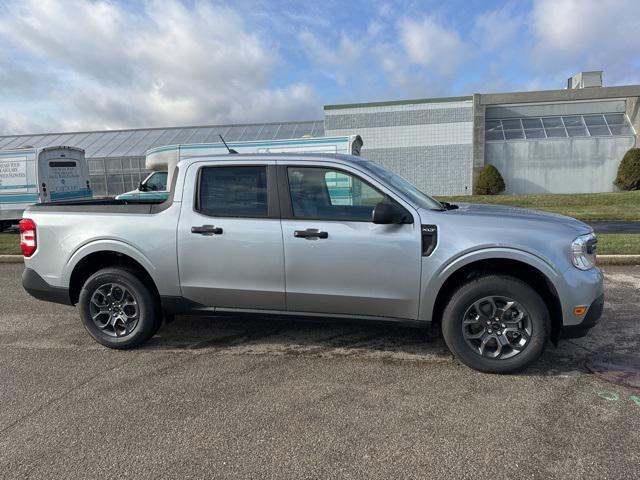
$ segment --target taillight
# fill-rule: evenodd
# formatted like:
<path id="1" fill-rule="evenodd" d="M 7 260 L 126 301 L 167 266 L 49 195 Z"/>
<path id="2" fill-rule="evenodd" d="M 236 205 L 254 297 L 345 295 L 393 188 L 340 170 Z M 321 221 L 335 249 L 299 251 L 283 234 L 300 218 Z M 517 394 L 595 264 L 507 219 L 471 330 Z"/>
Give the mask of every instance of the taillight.
<path id="1" fill-rule="evenodd" d="M 34 221 L 30 219 L 22 219 L 19 223 L 19 229 L 21 237 L 20 247 L 23 255 L 26 257 L 31 257 L 35 252 L 37 248 L 36 225 Z"/>

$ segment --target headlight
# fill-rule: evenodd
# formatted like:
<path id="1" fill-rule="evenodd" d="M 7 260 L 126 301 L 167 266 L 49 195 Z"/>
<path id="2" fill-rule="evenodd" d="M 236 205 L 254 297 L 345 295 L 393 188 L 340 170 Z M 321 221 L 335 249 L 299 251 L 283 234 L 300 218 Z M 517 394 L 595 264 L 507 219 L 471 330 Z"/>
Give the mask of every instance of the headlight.
<path id="1" fill-rule="evenodd" d="M 589 270 L 595 266 L 596 262 L 597 239 L 595 235 L 592 233 L 577 237 L 573 242 L 571 246 L 572 261 L 575 267 L 581 270 Z"/>

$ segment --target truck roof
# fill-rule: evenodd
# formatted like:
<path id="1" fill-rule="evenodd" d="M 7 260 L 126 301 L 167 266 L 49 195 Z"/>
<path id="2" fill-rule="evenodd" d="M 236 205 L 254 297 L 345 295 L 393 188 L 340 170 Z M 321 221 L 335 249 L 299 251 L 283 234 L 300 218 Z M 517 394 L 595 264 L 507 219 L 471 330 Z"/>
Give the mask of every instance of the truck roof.
<path id="1" fill-rule="evenodd" d="M 85 150 L 81 148 L 73 146 L 61 145 L 57 146 L 53 145 L 55 146 L 51 146 L 41 147 L 40 149 L 41 151 L 60 150 L 58 149 L 79 151 L 80 152 L 85 153 Z"/>
<path id="2" fill-rule="evenodd" d="M 329 162 L 338 160 L 342 163 L 356 165 L 368 160 L 359 156 L 344 154 L 312 153 L 262 153 L 230 154 L 217 154 L 213 155 L 207 154 L 198 156 L 196 155 L 180 160 L 176 166 L 185 166 L 198 161 L 213 161 L 217 160 L 222 161 L 229 161 L 235 159 L 243 159 L 247 160 L 260 159 L 291 159 L 298 160 L 321 161 L 325 160 Z"/>

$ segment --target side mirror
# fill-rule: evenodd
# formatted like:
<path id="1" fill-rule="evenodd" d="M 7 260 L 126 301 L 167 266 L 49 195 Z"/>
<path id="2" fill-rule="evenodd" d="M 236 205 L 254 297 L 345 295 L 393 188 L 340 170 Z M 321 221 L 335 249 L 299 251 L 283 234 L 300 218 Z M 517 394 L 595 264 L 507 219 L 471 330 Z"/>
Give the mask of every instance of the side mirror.
<path id="1" fill-rule="evenodd" d="M 381 202 L 375 206 L 372 215 L 372 222 L 376 224 L 397 224 L 408 223 L 406 216 L 406 211 L 396 204 Z"/>
<path id="2" fill-rule="evenodd" d="M 141 181 L 140 181 L 138 186 L 138 190 L 141 192 L 143 192 L 147 191 L 147 186 Z"/>

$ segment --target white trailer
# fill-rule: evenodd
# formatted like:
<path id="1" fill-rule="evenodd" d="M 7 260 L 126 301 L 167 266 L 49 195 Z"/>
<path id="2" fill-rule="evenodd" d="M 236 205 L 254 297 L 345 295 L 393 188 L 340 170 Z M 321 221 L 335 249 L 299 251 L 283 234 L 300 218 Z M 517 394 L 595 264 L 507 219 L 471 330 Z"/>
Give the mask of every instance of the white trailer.
<path id="1" fill-rule="evenodd" d="M 116 196 L 117 199 L 127 199 L 131 200 L 143 198 L 154 199 L 159 199 L 168 197 L 167 185 L 171 185 L 171 180 L 175 167 L 180 160 L 197 157 L 203 157 L 228 152 L 228 147 L 238 153 L 323 153 L 359 155 L 363 142 L 362 138 L 358 135 L 351 136 L 319 137 L 241 142 L 216 143 L 204 144 L 190 144 L 163 146 L 151 149 L 146 152 L 145 167 L 154 172 L 141 182 L 138 189 Z"/>
<path id="2" fill-rule="evenodd" d="M 78 148 L 65 146 L 52 146 L 41 148 L 24 148 L 12 150 L 0 151 L 0 231 L 21 219 L 23 212 L 28 205 L 55 201 L 92 198 L 88 165 L 85 159 L 84 150 Z"/>

